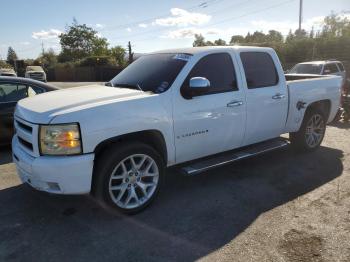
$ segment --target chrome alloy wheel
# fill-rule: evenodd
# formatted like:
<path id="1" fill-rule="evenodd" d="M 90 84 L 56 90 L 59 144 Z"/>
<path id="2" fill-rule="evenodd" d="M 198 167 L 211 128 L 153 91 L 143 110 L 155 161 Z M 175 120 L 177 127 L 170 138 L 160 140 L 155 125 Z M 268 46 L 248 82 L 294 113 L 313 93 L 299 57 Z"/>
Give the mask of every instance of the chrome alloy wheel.
<path id="1" fill-rule="evenodd" d="M 313 148 L 319 145 L 323 138 L 325 131 L 325 124 L 322 116 L 318 114 L 314 114 L 307 123 L 306 128 L 305 137 L 307 145 L 311 148 Z"/>
<path id="2" fill-rule="evenodd" d="M 113 202 L 119 207 L 125 209 L 131 209 L 136 208 L 144 204 L 148 200 L 150 199 L 155 192 L 159 181 L 159 170 L 157 164 L 150 156 L 143 154 L 134 154 L 127 157 L 120 162 L 113 170 L 109 182 L 109 193 Z"/>

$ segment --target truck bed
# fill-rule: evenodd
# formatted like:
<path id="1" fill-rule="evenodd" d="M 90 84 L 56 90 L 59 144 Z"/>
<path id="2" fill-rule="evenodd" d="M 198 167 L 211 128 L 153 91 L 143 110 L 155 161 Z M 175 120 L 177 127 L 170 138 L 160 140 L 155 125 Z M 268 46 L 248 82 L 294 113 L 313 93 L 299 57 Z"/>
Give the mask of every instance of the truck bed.
<path id="1" fill-rule="evenodd" d="M 307 79 L 322 78 L 326 77 L 328 76 L 322 75 L 306 74 L 285 74 L 286 81 L 291 81 Z"/>

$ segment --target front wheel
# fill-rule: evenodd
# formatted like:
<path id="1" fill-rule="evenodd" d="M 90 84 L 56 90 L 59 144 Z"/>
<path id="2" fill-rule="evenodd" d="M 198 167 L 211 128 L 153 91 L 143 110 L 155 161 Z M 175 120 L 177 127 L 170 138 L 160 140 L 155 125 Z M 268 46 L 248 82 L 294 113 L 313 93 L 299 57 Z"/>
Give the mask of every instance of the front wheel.
<path id="1" fill-rule="evenodd" d="M 140 211 L 150 204 L 155 197 L 159 189 L 164 167 L 163 161 L 158 152 L 148 145 L 142 144 L 135 143 L 131 144 L 117 145 L 115 149 L 111 148 L 107 150 L 100 157 L 98 161 L 98 165 L 95 171 L 97 176 L 96 187 L 97 196 L 113 207 L 125 213 L 135 213 Z"/>
<path id="2" fill-rule="evenodd" d="M 318 148 L 322 142 L 325 134 L 326 126 L 326 121 L 323 113 L 319 110 L 314 109 L 306 112 L 301 126 L 298 132 L 290 133 L 290 139 L 292 146 L 296 149 L 300 151 L 310 151 L 314 150 Z"/>

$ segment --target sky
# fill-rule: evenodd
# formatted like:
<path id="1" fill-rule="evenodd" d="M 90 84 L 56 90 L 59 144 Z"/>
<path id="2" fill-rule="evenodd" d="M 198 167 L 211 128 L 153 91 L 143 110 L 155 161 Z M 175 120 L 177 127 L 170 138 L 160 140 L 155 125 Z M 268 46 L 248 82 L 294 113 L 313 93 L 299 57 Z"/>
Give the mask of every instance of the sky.
<path id="1" fill-rule="evenodd" d="M 58 35 L 65 31 L 66 27 L 71 24 L 74 17 L 80 24 L 86 24 L 96 30 L 100 36 L 104 37 L 108 40 L 110 47 L 117 45 L 126 47 L 129 40 L 135 53 L 144 53 L 168 48 L 187 47 L 192 45 L 195 33 L 200 33 L 208 40 L 213 40 L 221 38 L 229 42 L 232 35 L 240 34 L 245 35 L 249 32 L 260 31 L 267 32 L 271 29 L 279 30 L 284 35 L 288 34 L 290 29 L 294 30 L 298 28 L 299 0 L 176 0 L 170 1 L 164 0 L 142 1 L 130 0 L 126 1 L 112 0 L 44 0 L 20 0 L 14 1 L 0 0 L 1 11 L 0 22 L 0 59 L 6 59 L 8 46 L 13 47 L 20 59 L 35 58 L 40 54 L 43 45 L 44 49 L 52 48 L 59 53 L 60 48 Z M 350 17 L 350 0 L 303 0 L 303 28 L 309 30 L 313 27 L 317 30 L 321 25 L 323 18 L 332 12 L 343 13 Z"/>

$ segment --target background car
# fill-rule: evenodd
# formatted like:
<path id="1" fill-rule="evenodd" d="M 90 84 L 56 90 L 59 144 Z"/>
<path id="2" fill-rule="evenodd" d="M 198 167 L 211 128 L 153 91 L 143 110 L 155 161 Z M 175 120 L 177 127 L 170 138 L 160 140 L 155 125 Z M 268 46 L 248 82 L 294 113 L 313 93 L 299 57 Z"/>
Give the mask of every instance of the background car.
<path id="1" fill-rule="evenodd" d="M 299 63 L 295 65 L 292 69 L 287 72 L 289 74 L 305 74 L 326 75 L 337 75 L 342 77 L 344 86 L 346 79 L 346 73 L 345 69 L 343 65 L 340 61 L 332 60 L 327 60 L 325 61 L 314 61 Z"/>
<path id="2" fill-rule="evenodd" d="M 21 99 L 50 91 L 58 90 L 58 88 L 48 84 L 33 80 L 24 78 L 4 77 L 0 76 L 0 145 L 10 144 L 14 132 L 13 123 L 13 115 L 16 104 Z"/>
<path id="3" fill-rule="evenodd" d="M 46 74 L 42 67 L 40 66 L 28 66 L 26 67 L 25 78 L 29 78 L 40 81 L 45 82 L 47 82 Z"/>
<path id="4" fill-rule="evenodd" d="M 4 76 L 17 77 L 17 75 L 15 71 L 13 69 L 9 68 L 0 68 L 0 76 Z"/>

